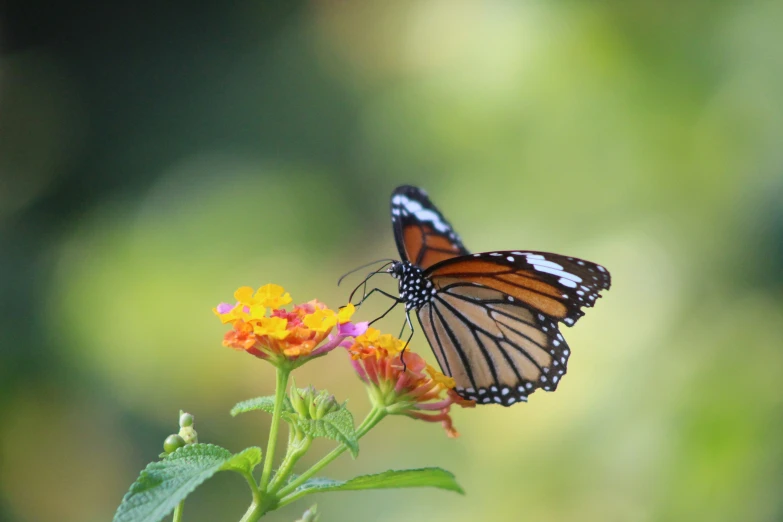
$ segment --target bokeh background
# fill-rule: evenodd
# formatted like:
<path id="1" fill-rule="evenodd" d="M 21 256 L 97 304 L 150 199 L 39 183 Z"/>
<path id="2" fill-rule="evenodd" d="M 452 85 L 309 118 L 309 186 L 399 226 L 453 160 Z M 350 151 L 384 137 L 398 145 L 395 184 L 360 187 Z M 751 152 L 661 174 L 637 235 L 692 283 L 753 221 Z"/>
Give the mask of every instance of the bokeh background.
<path id="1" fill-rule="evenodd" d="M 241 285 L 283 284 L 299 302 L 317 297 L 335 307 L 345 302 L 349 288 L 335 286 L 338 275 L 371 259 L 395 255 L 387 204 L 391 189 L 404 182 L 424 186 L 473 250 L 526 249 L 552 251 L 597 261 L 612 270 L 614 287 L 578 326 L 565 332 L 574 352 L 567 377 L 556 394 L 536 393 L 528 405 L 459 411 L 455 415 L 461 438 L 448 440 L 439 427 L 394 417 L 364 439 L 359 460 L 342 457 L 329 472 L 338 479 L 394 467 L 442 466 L 456 473 L 468 496 L 432 490 L 344 493 L 316 497 L 324 520 L 783 521 L 783 32 L 782 2 L 384 1 L 228 2 L 201 8 L 192 3 L 8 2 L 0 12 L 0 326 L 0 520 L 19 521 L 108 521 L 140 469 L 157 456 L 182 407 L 195 414 L 200 438 L 235 450 L 263 443 L 269 419 L 260 414 L 232 419 L 227 410 L 239 400 L 272 392 L 272 367 L 220 346 L 223 329 L 210 310 Z M 197 490 L 184 511 L 191 522 L 239 519 L 250 499 L 241 477 L 220 475 Z M 369 404 L 343 353 L 336 353 L 297 372 L 297 382 L 328 388 L 363 416 Z M 269 515 L 269 521 L 294 521 L 311 502 L 306 501 Z M 360 312 L 368 319 L 385 307 L 381 298 Z M 403 321 L 400 312 L 383 325 L 394 333 Z M 420 335 L 413 348 L 432 357 Z M 331 446 L 319 442 L 308 463 Z M 394 291 L 390 277 L 378 283 Z"/>

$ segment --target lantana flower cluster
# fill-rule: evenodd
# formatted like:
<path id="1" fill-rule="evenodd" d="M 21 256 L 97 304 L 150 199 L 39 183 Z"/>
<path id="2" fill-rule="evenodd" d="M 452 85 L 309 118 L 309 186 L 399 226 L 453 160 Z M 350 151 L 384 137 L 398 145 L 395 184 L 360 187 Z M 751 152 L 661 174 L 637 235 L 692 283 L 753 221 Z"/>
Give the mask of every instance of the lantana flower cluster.
<path id="1" fill-rule="evenodd" d="M 232 330 L 225 334 L 223 342 L 224 346 L 243 351 L 276 364 L 286 362 L 301 363 L 310 358 L 324 355 L 338 346 L 348 337 L 362 333 L 367 327 L 367 323 L 353 324 L 350 320 L 356 308 L 350 304 L 336 312 L 317 300 L 295 305 L 290 311 L 282 307 L 292 302 L 291 295 L 278 285 L 268 284 L 255 291 L 249 287 L 241 287 L 234 294 L 236 304 L 221 303 L 213 310 L 223 323 L 232 325 Z"/>
<path id="2" fill-rule="evenodd" d="M 365 333 L 355 338 L 353 343 L 348 349 L 355 369 L 361 379 L 368 385 L 371 398 L 376 405 L 384 407 L 387 413 L 405 415 L 413 418 L 430 422 L 441 422 L 449 437 L 458 437 L 458 432 L 454 427 L 450 412 L 451 406 L 455 404 L 464 407 L 474 407 L 476 402 L 463 399 L 454 391 L 455 383 L 453 379 L 445 375 L 430 365 L 419 355 L 406 349 L 406 343 L 388 334 L 382 334 L 377 329 L 369 328 Z"/>
<path id="3" fill-rule="evenodd" d="M 471 408 L 476 402 L 463 400 L 454 390 L 454 380 L 426 363 L 423 358 L 409 349 L 404 341 L 369 326 L 367 322 L 354 323 L 350 321 L 356 309 L 351 303 L 335 312 L 317 300 L 295 305 L 289 310 L 283 308 L 292 302 L 291 295 L 278 285 L 268 284 L 254 291 L 251 287 L 241 287 L 235 293 L 236 304 L 222 303 L 212 310 L 224 324 L 231 324 L 232 329 L 224 335 L 223 345 L 234 349 L 244 351 L 278 366 L 286 364 L 296 367 L 313 358 L 324 355 L 339 346 L 346 348 L 350 355 L 352 364 L 360 379 L 366 384 L 374 406 L 389 414 L 403 415 L 430 422 L 441 422 L 449 437 L 457 437 L 450 414 L 450 407 L 455 404 Z"/>

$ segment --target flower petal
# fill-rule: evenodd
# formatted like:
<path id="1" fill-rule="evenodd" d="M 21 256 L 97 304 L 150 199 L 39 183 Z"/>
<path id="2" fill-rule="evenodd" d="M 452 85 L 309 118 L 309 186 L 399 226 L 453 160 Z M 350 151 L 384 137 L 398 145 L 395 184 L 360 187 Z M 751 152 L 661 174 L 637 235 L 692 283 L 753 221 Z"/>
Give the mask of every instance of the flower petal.
<path id="1" fill-rule="evenodd" d="M 257 302 L 263 306 L 271 308 L 278 308 L 290 303 L 292 299 L 289 293 L 286 292 L 282 286 L 274 284 L 268 284 L 259 288 L 254 297 Z"/>
<path id="2" fill-rule="evenodd" d="M 236 290 L 234 296 L 240 303 L 245 304 L 251 304 L 253 300 L 253 289 L 247 286 L 243 286 Z"/>
<path id="3" fill-rule="evenodd" d="M 337 315 L 338 319 L 338 323 L 342 324 L 348 322 L 355 312 L 355 307 L 351 302 L 349 304 L 343 307 L 339 310 Z"/>
<path id="4" fill-rule="evenodd" d="M 356 337 L 362 335 L 366 332 L 368 328 L 369 322 L 364 322 L 356 323 L 346 322 L 344 323 L 340 323 L 338 327 L 338 332 L 340 336 L 347 336 Z"/>

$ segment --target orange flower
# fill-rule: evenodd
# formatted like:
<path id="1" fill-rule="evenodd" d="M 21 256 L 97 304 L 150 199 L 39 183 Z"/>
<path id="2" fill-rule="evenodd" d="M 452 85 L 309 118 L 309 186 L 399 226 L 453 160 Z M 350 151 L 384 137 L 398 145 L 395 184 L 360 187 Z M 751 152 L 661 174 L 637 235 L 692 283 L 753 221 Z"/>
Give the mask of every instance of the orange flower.
<path id="1" fill-rule="evenodd" d="M 232 330 L 225 334 L 223 344 L 228 347 L 244 351 L 277 364 L 287 361 L 305 362 L 303 358 L 320 356 L 335 348 L 350 335 L 363 332 L 365 328 L 348 322 L 355 310 L 354 305 L 349 305 L 336 312 L 316 300 L 295 306 L 289 311 L 280 307 L 291 302 L 291 297 L 281 286 L 269 284 L 254 291 L 249 287 L 243 287 L 234 292 L 237 303 L 233 305 L 222 303 L 213 310 L 223 323 L 232 325 Z M 337 336 L 329 335 L 337 326 Z"/>
<path id="2" fill-rule="evenodd" d="M 353 343 L 348 349 L 352 359 L 352 363 L 359 376 L 368 386 L 371 398 L 376 406 L 383 406 L 387 413 L 405 415 L 413 418 L 430 422 L 441 422 L 449 437 L 455 437 L 459 434 L 453 426 L 450 410 L 452 404 L 457 404 L 463 407 L 474 407 L 476 402 L 462 399 L 454 390 L 454 380 L 427 364 L 419 355 L 406 350 L 403 355 L 404 342 L 390 335 L 381 335 L 377 329 L 369 328 L 365 334 L 355 338 Z"/>

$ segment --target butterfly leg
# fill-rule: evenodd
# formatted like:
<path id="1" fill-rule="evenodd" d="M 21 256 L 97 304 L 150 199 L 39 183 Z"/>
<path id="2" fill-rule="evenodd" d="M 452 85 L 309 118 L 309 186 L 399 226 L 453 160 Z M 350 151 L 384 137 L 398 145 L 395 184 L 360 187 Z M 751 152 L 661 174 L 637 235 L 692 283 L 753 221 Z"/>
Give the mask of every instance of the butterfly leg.
<path id="1" fill-rule="evenodd" d="M 406 320 L 403 324 L 400 334 L 398 337 L 402 337 L 406 324 L 410 329 L 411 332 L 403 348 L 400 353 L 400 358 L 403 365 L 403 371 L 406 371 L 407 366 L 404 360 L 404 354 L 414 334 L 414 329 L 411 322 L 409 314 L 409 310 L 406 309 Z"/>
<path id="2" fill-rule="evenodd" d="M 361 306 L 366 299 L 370 297 L 373 293 L 377 292 L 393 300 L 397 303 L 403 301 L 399 298 L 378 288 L 373 288 L 369 293 L 365 293 L 359 303 L 356 304 L 357 307 Z"/>
<path id="3" fill-rule="evenodd" d="M 396 298 L 395 297 L 395 301 L 390 308 L 389 308 L 380 316 L 373 320 L 369 322 L 369 325 L 371 325 L 379 320 L 383 318 L 395 308 L 402 301 Z M 394 296 L 389 296 L 392 297 Z"/>
<path id="4" fill-rule="evenodd" d="M 407 317 L 403 322 L 403 324 L 399 336 L 398 334 L 398 338 L 401 338 L 404 332 L 404 330 L 407 325 Z"/>

